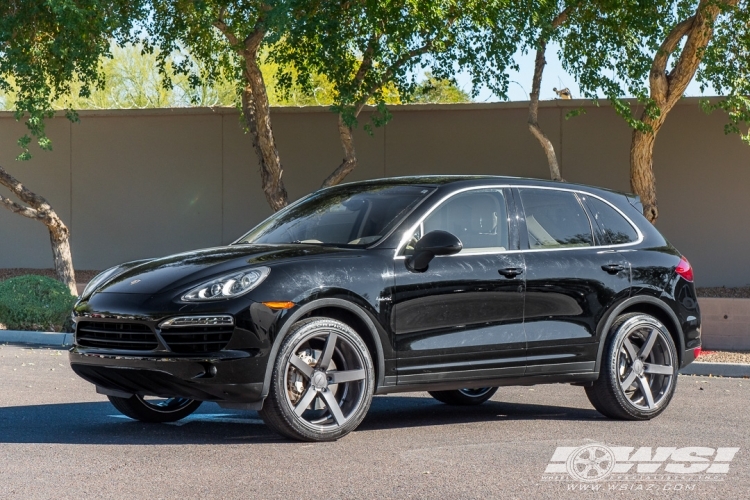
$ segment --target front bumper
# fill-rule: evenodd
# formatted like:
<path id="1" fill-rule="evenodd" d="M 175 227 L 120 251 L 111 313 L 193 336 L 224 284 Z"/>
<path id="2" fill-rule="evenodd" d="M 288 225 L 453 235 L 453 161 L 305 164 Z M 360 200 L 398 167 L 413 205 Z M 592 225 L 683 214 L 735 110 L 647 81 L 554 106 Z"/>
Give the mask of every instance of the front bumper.
<path id="1" fill-rule="evenodd" d="M 204 401 L 235 404 L 249 404 L 261 402 L 266 363 L 256 353 L 241 351 L 226 351 L 216 355 L 200 357 L 129 356 L 88 352 L 76 346 L 69 354 L 71 366 L 76 374 L 97 386 L 99 392 L 108 393 L 136 394 L 141 396 L 180 397 Z"/>

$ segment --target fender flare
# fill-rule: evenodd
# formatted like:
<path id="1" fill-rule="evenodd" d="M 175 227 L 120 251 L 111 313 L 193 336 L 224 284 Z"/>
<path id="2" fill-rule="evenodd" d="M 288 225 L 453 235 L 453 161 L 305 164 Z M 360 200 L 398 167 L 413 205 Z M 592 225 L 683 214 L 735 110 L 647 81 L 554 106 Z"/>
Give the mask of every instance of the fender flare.
<path id="1" fill-rule="evenodd" d="M 610 328 L 622 311 L 634 305 L 641 304 L 646 304 L 657 307 L 663 312 L 668 315 L 676 327 L 676 336 L 678 340 L 678 360 L 682 358 L 682 353 L 685 349 L 684 336 L 680 322 L 677 316 L 671 308 L 661 300 L 653 296 L 641 295 L 626 298 L 607 312 L 600 322 L 597 331 L 597 335 L 599 342 L 597 352 L 597 356 L 594 371 L 599 374 L 604 348 Z"/>
<path id="2" fill-rule="evenodd" d="M 346 300 L 334 298 L 325 298 L 315 300 L 305 304 L 291 314 L 286 320 L 275 339 L 268 356 L 268 360 L 261 395 L 261 402 L 265 400 L 270 390 L 271 378 L 277 355 L 283 341 L 291 327 L 303 316 L 313 310 L 325 307 L 335 307 L 344 309 L 357 315 L 365 324 L 376 348 L 376 355 L 377 359 L 373 360 L 378 365 L 378 375 L 375 390 L 383 385 L 385 369 L 384 356 L 381 340 L 376 327 L 369 315 L 360 307 Z M 364 332 L 357 332 L 364 335 Z"/>

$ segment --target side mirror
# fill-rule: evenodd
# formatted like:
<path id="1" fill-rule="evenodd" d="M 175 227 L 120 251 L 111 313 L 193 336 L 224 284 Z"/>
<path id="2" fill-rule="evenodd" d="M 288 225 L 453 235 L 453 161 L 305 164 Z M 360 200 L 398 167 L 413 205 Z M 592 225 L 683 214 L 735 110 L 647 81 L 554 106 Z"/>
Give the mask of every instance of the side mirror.
<path id="1" fill-rule="evenodd" d="M 435 256 L 442 255 L 451 255 L 459 253 L 462 250 L 463 246 L 459 238 L 448 232 L 439 230 L 435 230 L 424 235 L 416 244 L 412 255 L 406 257 L 405 263 L 407 268 L 411 271 L 416 272 L 423 272 L 427 270 L 430 262 Z"/>

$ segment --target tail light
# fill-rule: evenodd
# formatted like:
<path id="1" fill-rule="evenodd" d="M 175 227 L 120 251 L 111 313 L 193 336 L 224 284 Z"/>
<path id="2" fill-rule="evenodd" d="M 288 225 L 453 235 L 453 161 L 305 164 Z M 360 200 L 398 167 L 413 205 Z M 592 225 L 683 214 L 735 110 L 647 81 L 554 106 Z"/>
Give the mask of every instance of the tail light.
<path id="1" fill-rule="evenodd" d="M 702 353 L 702 347 L 697 347 L 695 348 L 694 349 L 694 356 L 696 360 Z"/>
<path id="2" fill-rule="evenodd" d="M 693 282 L 694 279 L 693 270 L 689 262 L 682 256 L 675 270 L 677 273 L 679 275 L 689 282 Z"/>

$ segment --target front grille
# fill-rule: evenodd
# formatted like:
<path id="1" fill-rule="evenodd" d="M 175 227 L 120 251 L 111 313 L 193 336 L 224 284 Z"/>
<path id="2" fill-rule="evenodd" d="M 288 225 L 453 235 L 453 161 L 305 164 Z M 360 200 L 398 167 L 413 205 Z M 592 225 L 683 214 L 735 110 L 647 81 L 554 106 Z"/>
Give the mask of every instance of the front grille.
<path id="1" fill-rule="evenodd" d="M 147 325 L 135 323 L 103 322 L 82 321 L 78 323 L 76 334 L 76 343 L 80 346 L 86 347 L 138 351 L 150 351 L 157 348 L 158 342 L 155 334 Z"/>
<path id="2" fill-rule="evenodd" d="M 162 329 L 161 334 L 162 338 L 172 351 L 178 353 L 203 353 L 220 351 L 226 347 L 233 333 L 233 326 L 225 325 L 197 325 L 176 328 Z"/>

